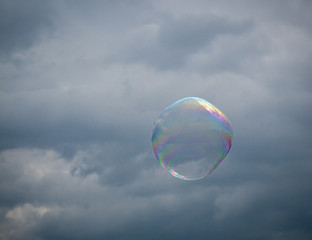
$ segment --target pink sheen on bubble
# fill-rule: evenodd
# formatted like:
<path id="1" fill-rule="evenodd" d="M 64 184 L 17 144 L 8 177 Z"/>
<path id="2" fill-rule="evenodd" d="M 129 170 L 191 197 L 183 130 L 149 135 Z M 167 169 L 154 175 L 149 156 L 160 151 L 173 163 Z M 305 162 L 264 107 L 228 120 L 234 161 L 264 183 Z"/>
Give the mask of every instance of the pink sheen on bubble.
<path id="1" fill-rule="evenodd" d="M 203 178 L 212 172 L 221 162 L 230 150 L 233 133 L 231 125 L 226 116 L 218 109 L 206 100 L 195 97 L 186 97 L 174 103 L 163 110 L 154 124 L 152 135 L 153 150 L 156 157 L 164 168 L 173 176 L 185 180 L 195 180 Z"/>

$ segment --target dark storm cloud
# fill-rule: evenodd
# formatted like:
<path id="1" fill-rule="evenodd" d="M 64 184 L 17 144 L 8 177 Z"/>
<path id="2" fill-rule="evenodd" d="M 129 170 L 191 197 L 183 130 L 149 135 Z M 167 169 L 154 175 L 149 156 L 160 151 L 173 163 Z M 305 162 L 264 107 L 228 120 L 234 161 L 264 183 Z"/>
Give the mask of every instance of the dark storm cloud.
<path id="1" fill-rule="evenodd" d="M 309 110 L 311 105 L 311 53 L 310 3 L 304 1 L 248 2 L 242 1 L 234 3 L 218 1 L 166 1 L 162 2 L 132 1 L 68 1 L 49 4 L 34 1 L 27 3 L 2 2 L 1 33 L 3 57 L 0 63 L 1 79 L 0 106 L 0 239 L 9 239 L 157 239 L 223 239 L 311 239 L 311 209 L 312 193 L 310 187 L 312 166 L 310 137 L 312 116 Z M 233 144 L 230 153 L 213 173 L 201 181 L 180 181 L 164 171 L 153 155 L 150 139 L 153 121 L 166 106 L 184 96 L 197 96 L 209 100 L 223 111 L 230 118 L 234 133 Z M 15 36 L 20 33 L 24 41 Z"/>
<path id="2" fill-rule="evenodd" d="M 118 56 L 113 56 L 113 59 L 122 60 L 129 62 L 139 62 L 163 70 L 173 69 L 185 67 L 188 59 L 191 55 L 201 51 L 206 47 L 210 45 L 212 41 L 221 36 L 228 35 L 240 35 L 249 31 L 252 27 L 251 21 L 237 22 L 230 22 L 229 20 L 220 18 L 214 18 L 190 17 L 179 19 L 173 19 L 164 15 L 164 17 L 158 25 L 147 25 L 145 29 L 138 31 L 134 39 L 118 52 Z"/>
<path id="3" fill-rule="evenodd" d="M 12 53 L 23 50 L 31 46 L 40 39 L 40 34 L 45 33 L 43 32 L 50 33 L 55 15 L 55 4 L 51 2 L 44 2 L 35 0 L 27 1 L 13 1 L 1 0 L 0 5 L 0 30 L 1 34 L 0 39 L 0 54 L 2 58 L 10 56 Z"/>

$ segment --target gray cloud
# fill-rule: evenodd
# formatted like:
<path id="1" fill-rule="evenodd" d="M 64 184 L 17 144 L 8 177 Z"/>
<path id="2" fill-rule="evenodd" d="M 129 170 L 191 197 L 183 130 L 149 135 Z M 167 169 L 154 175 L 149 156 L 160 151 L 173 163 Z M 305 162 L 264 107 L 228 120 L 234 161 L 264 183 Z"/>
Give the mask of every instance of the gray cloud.
<path id="1" fill-rule="evenodd" d="M 115 58 L 123 60 L 126 62 L 136 62 L 148 64 L 149 66 L 164 70 L 186 67 L 187 61 L 189 57 L 201 51 L 207 46 L 208 46 L 218 37 L 226 35 L 239 35 L 251 29 L 251 23 L 247 21 L 243 22 L 231 22 L 225 19 L 211 18 L 212 19 L 194 18 L 191 17 L 179 19 L 172 19 L 165 16 L 160 23 L 148 24 L 136 31 L 131 42 L 126 44 L 121 50 Z"/>
<path id="2" fill-rule="evenodd" d="M 53 18 L 55 18 L 55 4 L 51 3 L 34 0 L 25 2 L 23 1 L 6 1 L 1 1 L 0 20 L 0 29 L 1 33 L 0 42 L 1 47 L 0 50 L 1 58 L 10 57 L 13 53 L 17 53 L 32 46 L 40 39 L 40 35 L 46 33 L 50 33 L 51 29 L 53 29 Z"/>
<path id="3" fill-rule="evenodd" d="M 26 5 L 17 1 L 3 2 L 1 10 L 1 47 L 0 136 L 0 239 L 6 239 L 175 239 L 205 239 L 209 236 L 215 239 L 311 239 L 311 172 L 312 168 L 310 139 L 311 125 L 311 67 L 311 4 L 306 1 L 247 2 L 241 1 L 232 4 L 227 1 L 156 1 L 96 1 L 89 3 L 82 1 L 44 3 L 33 1 Z M 197 96 L 207 99 L 223 111 L 231 121 L 234 133 L 233 144 L 230 153 L 213 173 L 201 181 L 180 181 L 165 172 L 153 155 L 150 139 L 153 123 L 162 109 L 185 96 Z"/>

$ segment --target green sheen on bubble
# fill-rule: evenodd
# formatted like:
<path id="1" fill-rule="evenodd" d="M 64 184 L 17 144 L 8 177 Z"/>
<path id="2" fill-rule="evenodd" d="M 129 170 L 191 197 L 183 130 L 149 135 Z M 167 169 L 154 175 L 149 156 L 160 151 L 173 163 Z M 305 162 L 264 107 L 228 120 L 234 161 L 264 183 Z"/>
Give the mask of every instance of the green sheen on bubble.
<path id="1" fill-rule="evenodd" d="M 233 133 L 231 125 L 226 116 L 218 109 L 206 100 L 195 97 L 186 97 L 174 103 L 163 110 L 154 124 L 152 135 L 153 150 L 156 157 L 164 168 L 175 177 L 186 180 L 195 180 L 203 178 L 212 172 L 221 162 L 230 150 Z"/>

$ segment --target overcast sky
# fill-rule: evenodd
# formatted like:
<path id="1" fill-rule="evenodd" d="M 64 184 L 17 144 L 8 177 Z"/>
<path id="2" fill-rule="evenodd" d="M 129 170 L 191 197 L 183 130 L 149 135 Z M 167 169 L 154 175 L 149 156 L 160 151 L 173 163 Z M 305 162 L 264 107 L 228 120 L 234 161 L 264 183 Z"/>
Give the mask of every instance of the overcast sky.
<path id="1" fill-rule="evenodd" d="M 0 0 L 0 240 L 47 240 L 106 239 L 110 240 L 225 239 L 268 239 L 273 240 L 312 239 L 312 149 L 311 140 L 312 126 L 312 2 L 307 0 L 277 1 L 177 1 L 82 1 Z M 163 109 L 175 101 L 189 95 L 206 99 L 223 111 L 231 122 L 234 134 L 231 151 L 215 171 L 204 179 L 197 181 L 184 181 L 173 177 L 162 168 L 152 152 L 151 135 L 153 123 Z"/>

